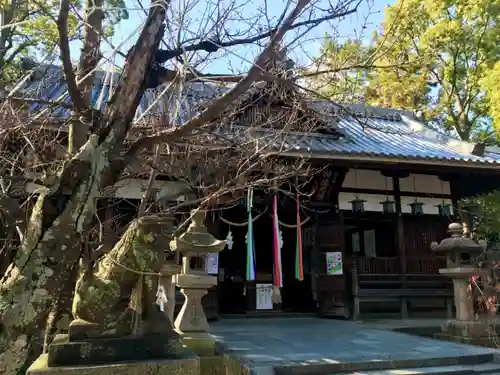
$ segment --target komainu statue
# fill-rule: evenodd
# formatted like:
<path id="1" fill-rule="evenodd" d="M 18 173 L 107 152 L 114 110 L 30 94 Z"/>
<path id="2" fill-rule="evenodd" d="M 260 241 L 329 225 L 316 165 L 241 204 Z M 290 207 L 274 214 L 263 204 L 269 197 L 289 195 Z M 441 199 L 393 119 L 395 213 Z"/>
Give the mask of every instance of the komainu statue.
<path id="1" fill-rule="evenodd" d="M 89 266 L 83 268 L 76 284 L 72 311 L 75 319 L 70 325 L 68 335 L 58 335 L 49 346 L 48 353 L 49 366 L 103 364 L 117 361 L 162 358 L 179 358 L 182 354 L 182 344 L 166 314 L 162 312 L 157 304 L 157 292 L 163 264 L 171 233 L 170 220 L 159 216 L 140 217 L 132 222 L 120 240 L 98 263 L 96 269 Z"/>

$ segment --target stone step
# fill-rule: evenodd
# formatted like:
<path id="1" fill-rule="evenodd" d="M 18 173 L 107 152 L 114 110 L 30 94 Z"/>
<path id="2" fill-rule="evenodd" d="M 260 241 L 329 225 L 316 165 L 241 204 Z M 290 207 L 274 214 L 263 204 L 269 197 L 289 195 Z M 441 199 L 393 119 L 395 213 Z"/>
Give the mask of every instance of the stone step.
<path id="1" fill-rule="evenodd" d="M 494 362 L 495 356 L 492 352 L 483 354 L 466 354 L 459 357 L 443 357 L 420 359 L 388 360 L 383 359 L 375 361 L 373 360 L 361 362 L 312 363 L 310 362 L 306 363 L 298 361 L 294 361 L 274 366 L 273 371 L 275 375 L 329 375 L 333 374 L 370 375 L 374 374 L 389 375 L 400 375 L 425 374 L 424 369 L 437 369 L 433 372 L 427 372 L 431 374 L 451 374 L 455 375 L 478 374 L 487 374 L 483 371 L 500 372 L 500 362 Z M 470 372 L 474 366 L 484 372 Z M 466 370 L 459 371 L 462 366 Z"/>
<path id="2" fill-rule="evenodd" d="M 475 365 L 466 365 L 444 366 L 409 368 L 403 368 L 383 370 L 354 371 L 348 372 L 334 373 L 337 375 L 418 375 L 428 374 L 437 375 L 491 375 L 500 374 L 500 363 L 493 362 Z"/>
<path id="3" fill-rule="evenodd" d="M 322 375 L 418 375 L 428 374 L 437 375 L 500 375 L 500 361 L 493 361 L 491 357 L 486 358 L 464 358 L 464 364 L 445 365 L 447 364 L 436 364 L 435 366 L 411 367 L 397 367 L 398 361 L 392 363 L 392 368 L 383 368 L 384 363 L 377 362 L 375 366 L 380 368 L 363 370 L 360 369 L 347 371 L 343 370 L 339 371 L 334 370 Z M 251 368 L 251 375 L 276 375 L 283 372 L 283 368 L 276 369 L 271 366 L 256 366 Z M 307 364 L 299 369 L 289 366 L 290 374 L 299 374 L 303 375 L 316 374 L 320 374 L 317 367 L 311 368 Z M 461 360 L 455 357 L 455 363 Z M 419 366 L 416 362 L 414 366 Z M 389 366 L 386 362 L 385 366 Z M 486 360 L 486 362 L 481 361 Z"/>

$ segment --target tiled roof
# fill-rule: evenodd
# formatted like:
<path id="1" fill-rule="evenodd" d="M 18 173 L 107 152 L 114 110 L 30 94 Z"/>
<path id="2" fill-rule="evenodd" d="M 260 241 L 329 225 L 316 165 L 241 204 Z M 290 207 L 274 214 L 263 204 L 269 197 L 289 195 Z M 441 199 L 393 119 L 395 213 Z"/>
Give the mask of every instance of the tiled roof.
<path id="1" fill-rule="evenodd" d="M 363 158 L 379 158 L 404 160 L 415 163 L 428 161 L 441 162 L 446 164 L 486 166 L 500 169 L 500 148 L 487 148 L 483 157 L 472 155 L 474 144 L 443 135 L 426 127 L 421 123 L 414 120 L 411 113 L 397 110 L 368 108 L 362 105 L 339 106 L 326 101 L 310 100 L 309 104 L 312 109 L 332 119 L 332 125 L 341 130 L 343 137 L 314 134 L 287 133 L 280 141 L 285 145 L 286 153 L 335 159 L 340 157 Z M 180 108 L 174 119 L 177 124 L 181 124 L 197 113 L 200 104 L 209 102 L 228 90 L 231 86 L 204 82 L 192 82 L 183 87 L 183 96 L 154 101 L 158 94 L 150 90 L 146 92 L 136 113 L 136 119 L 146 115 L 146 119 L 163 113 L 171 99 L 176 101 L 175 105 L 168 108 Z M 45 100 L 56 100 L 66 93 L 67 88 L 59 68 L 50 66 L 44 74 L 39 73 L 37 78 L 27 83 L 23 89 L 23 95 Z M 94 104 L 102 102 L 104 106 L 109 94 L 109 83 L 102 91 L 105 73 L 98 72 L 92 98 Z M 51 115 L 64 118 L 68 115 L 68 110 L 60 107 L 52 111 Z M 30 109 L 37 113 L 44 106 L 34 103 Z M 150 104 L 154 104 L 152 108 L 145 113 Z M 113 74 L 113 81 L 117 81 L 117 75 Z"/>
<path id="2" fill-rule="evenodd" d="M 298 138 L 294 149 L 295 153 L 309 153 L 326 157 L 343 156 L 404 159 L 417 161 L 422 160 L 447 161 L 452 163 L 487 164 L 500 167 L 500 149 L 493 147 L 487 147 L 483 157 L 476 156 L 472 154 L 475 144 L 444 135 L 428 128 L 413 119 L 409 113 L 395 110 L 386 110 L 368 109 L 368 112 L 350 111 L 347 105 L 348 112 L 353 113 L 338 117 L 337 125 L 345 136 L 335 140 L 325 136 L 312 136 Z M 315 102 L 312 106 L 333 107 L 330 103 L 321 103 Z M 337 114 L 339 109 L 332 108 Z"/>
<path id="3" fill-rule="evenodd" d="M 162 100 L 155 100 L 160 94 L 162 90 L 147 90 L 141 100 L 136 113 L 136 119 L 143 118 L 158 117 L 168 108 L 178 108 L 178 112 L 174 122 L 181 124 L 191 117 L 195 115 L 200 104 L 206 103 L 221 95 L 229 89 L 229 85 L 217 85 L 212 83 L 198 82 L 192 82 L 184 89 L 180 101 L 176 91 L 173 95 L 162 94 Z M 56 101 L 70 104 L 70 99 L 67 93 L 67 86 L 61 69 L 56 66 L 46 66 L 37 71 L 33 79 L 26 82 L 22 89 L 22 96 L 31 98 L 42 99 L 46 101 Z M 95 78 L 95 83 L 91 98 L 93 105 L 97 108 L 103 109 L 113 93 L 112 89 L 116 84 L 119 78 L 119 74 L 115 73 L 107 75 L 105 71 L 97 71 Z M 68 117 L 70 111 L 66 108 L 61 106 L 51 109 L 51 116 L 62 119 Z M 32 113 L 37 113 L 46 108 L 48 104 L 40 104 L 34 103 L 29 106 Z M 171 100 L 176 102 L 171 104 Z"/>

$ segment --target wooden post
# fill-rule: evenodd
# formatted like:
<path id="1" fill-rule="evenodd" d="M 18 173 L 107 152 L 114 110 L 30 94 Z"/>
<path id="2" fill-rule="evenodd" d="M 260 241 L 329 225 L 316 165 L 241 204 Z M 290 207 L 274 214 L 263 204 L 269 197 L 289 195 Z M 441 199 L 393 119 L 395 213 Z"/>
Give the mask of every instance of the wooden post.
<path id="1" fill-rule="evenodd" d="M 352 264 L 351 275 L 352 279 L 351 280 L 351 284 L 353 299 L 353 310 L 352 319 L 354 320 L 358 320 L 360 313 L 359 287 L 358 273 L 357 268 L 357 263 L 356 259 L 353 259 Z"/>
<path id="2" fill-rule="evenodd" d="M 461 218 L 459 212 L 456 208 L 457 208 L 459 204 L 460 196 L 457 187 L 456 177 L 455 176 L 451 176 L 448 180 L 450 185 L 450 191 L 452 203 L 453 211 L 453 215 L 455 219 L 457 222 L 461 222 Z"/>
<path id="3" fill-rule="evenodd" d="M 406 289 L 407 263 L 405 243 L 404 232 L 404 225 L 402 213 L 401 195 L 400 191 L 399 176 L 392 176 L 393 183 L 394 199 L 396 203 L 396 212 L 397 216 L 396 223 L 396 241 L 398 250 L 398 254 L 400 262 L 400 268 L 402 285 L 402 289 Z M 401 314 L 402 318 L 408 318 L 408 306 L 407 299 L 404 292 L 401 298 Z"/>
<path id="4" fill-rule="evenodd" d="M 316 212 L 313 215 L 313 225 L 314 227 L 313 231 L 314 235 L 312 239 L 311 254 L 310 260 L 311 264 L 311 286 L 313 297 L 316 303 L 319 308 L 320 299 L 319 282 L 318 278 L 320 272 L 318 264 L 320 255 L 319 248 L 318 233 L 319 235 L 319 216 Z"/>

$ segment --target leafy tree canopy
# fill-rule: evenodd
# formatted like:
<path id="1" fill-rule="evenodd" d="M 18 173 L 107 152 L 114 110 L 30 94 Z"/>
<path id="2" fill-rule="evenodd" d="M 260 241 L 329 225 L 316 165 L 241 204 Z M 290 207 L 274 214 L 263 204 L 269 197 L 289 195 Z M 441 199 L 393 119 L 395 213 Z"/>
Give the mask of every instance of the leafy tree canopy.
<path id="1" fill-rule="evenodd" d="M 42 56 L 46 59 L 56 56 L 59 36 L 57 29 L 57 20 L 59 8 L 59 0 L 47 0 L 43 1 L 31 0 L 0 0 L 0 89 L 19 78 L 22 59 L 36 59 L 36 56 Z M 124 0 L 108 0 L 105 5 L 106 9 L 105 16 L 105 35 L 110 36 L 114 31 L 113 26 L 122 20 L 128 18 Z M 70 40 L 81 39 L 81 32 L 83 25 L 83 18 L 79 14 L 84 4 L 82 0 L 71 0 L 71 8 L 77 12 L 70 12 L 68 19 L 68 32 Z"/>
<path id="2" fill-rule="evenodd" d="M 476 239 L 485 239 L 487 242 L 496 246 L 500 245 L 500 191 L 493 191 L 491 192 L 461 200 L 459 206 L 462 214 L 472 217 L 474 234 Z"/>
<path id="3" fill-rule="evenodd" d="M 384 21 L 369 46 L 356 42 L 348 42 L 341 46 L 327 39 L 324 45 L 322 57 L 317 60 L 320 66 L 336 72 L 329 75 L 330 83 L 322 86 L 325 93 L 336 99 L 351 98 L 354 91 L 369 104 L 378 106 L 411 109 L 419 111 L 431 125 L 440 130 L 455 133 L 463 140 L 496 141 L 495 132 L 500 135 L 500 95 L 497 90 L 500 74 L 500 0 L 398 0 L 395 4 L 387 8 Z M 351 54 L 352 69 L 338 66 L 337 62 L 344 54 Z M 349 73 L 339 74 L 338 69 Z"/>

